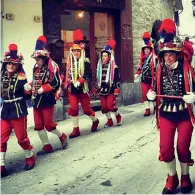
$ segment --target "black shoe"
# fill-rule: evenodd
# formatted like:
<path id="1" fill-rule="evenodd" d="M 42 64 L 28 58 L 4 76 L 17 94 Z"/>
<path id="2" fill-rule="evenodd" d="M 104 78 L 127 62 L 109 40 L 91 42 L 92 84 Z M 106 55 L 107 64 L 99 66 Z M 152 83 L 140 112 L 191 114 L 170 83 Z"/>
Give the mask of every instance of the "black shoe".
<path id="1" fill-rule="evenodd" d="M 68 143 L 67 140 L 63 142 L 61 142 L 62 146 L 62 149 L 66 149 L 68 147 Z"/>
<path id="2" fill-rule="evenodd" d="M 7 170 L 4 168 L 1 170 L 1 178 L 6 177 L 8 174 Z"/>
<path id="3" fill-rule="evenodd" d="M 162 192 L 162 194 L 175 194 L 177 192 L 173 191 L 172 191 L 166 188 L 164 188 Z"/>
<path id="4" fill-rule="evenodd" d="M 52 151 L 54 150 L 50 151 L 41 150 L 37 152 L 37 156 L 39 156 L 51 153 L 54 152 Z"/>
<path id="5" fill-rule="evenodd" d="M 181 193 L 185 194 L 189 194 L 192 190 L 193 189 L 192 184 L 191 186 L 185 187 L 181 187 Z"/>
<path id="6" fill-rule="evenodd" d="M 34 168 L 35 164 L 29 165 L 30 164 L 26 164 L 24 168 L 25 171 L 26 169 L 26 171 L 30 170 Z"/>

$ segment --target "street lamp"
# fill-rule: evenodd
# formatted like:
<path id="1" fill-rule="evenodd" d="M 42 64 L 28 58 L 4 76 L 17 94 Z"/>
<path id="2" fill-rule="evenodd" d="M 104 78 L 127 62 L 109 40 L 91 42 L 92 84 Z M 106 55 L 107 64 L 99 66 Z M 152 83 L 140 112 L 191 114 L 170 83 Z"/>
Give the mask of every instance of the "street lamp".
<path id="1" fill-rule="evenodd" d="M 195 15 L 195 0 L 192 0 L 191 3 L 192 3 L 193 15 L 194 17 Z"/>

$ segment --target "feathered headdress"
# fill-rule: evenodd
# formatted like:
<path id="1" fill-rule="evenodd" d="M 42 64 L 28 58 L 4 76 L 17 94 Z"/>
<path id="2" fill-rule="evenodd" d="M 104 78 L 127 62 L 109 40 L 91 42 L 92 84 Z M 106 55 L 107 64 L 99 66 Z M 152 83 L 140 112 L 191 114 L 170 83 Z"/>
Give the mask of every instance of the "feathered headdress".
<path id="1" fill-rule="evenodd" d="M 18 53 L 18 46 L 16 44 L 12 43 L 13 44 L 10 44 L 8 48 L 9 48 L 9 51 L 7 52 L 5 52 L 3 62 L 4 63 L 10 62 L 13 63 L 23 64 L 23 55 L 20 53 Z"/>
<path id="2" fill-rule="evenodd" d="M 79 29 L 78 29 L 74 31 L 73 34 L 73 45 L 71 49 L 74 50 L 75 49 L 79 49 L 84 50 L 84 44 L 82 43 L 83 39 L 83 34 L 81 30 Z"/>
<path id="3" fill-rule="evenodd" d="M 45 36 L 43 35 L 41 36 L 39 36 L 36 42 L 35 49 L 35 50 L 31 56 L 33 58 L 34 58 L 42 56 L 49 57 L 49 53 L 46 49 L 46 45 L 47 41 Z"/>
<path id="4" fill-rule="evenodd" d="M 153 49 L 153 46 L 151 42 L 151 36 L 149 32 L 144 32 L 142 36 L 143 42 L 142 50 L 143 49 L 146 47 L 150 47 L 149 48 Z"/>
<path id="5" fill-rule="evenodd" d="M 116 45 L 116 41 L 112 39 L 113 40 L 109 40 L 104 48 L 104 49 L 101 50 L 101 54 L 104 52 L 106 52 L 110 54 L 114 52 L 113 50 L 114 50 Z"/>
<path id="6" fill-rule="evenodd" d="M 182 41 L 178 38 L 180 37 L 176 37 L 176 25 L 174 21 L 170 18 L 165 18 L 167 19 L 163 20 L 160 28 L 159 31 L 160 38 L 159 43 L 159 49 L 160 51 L 159 56 L 162 56 L 163 53 L 167 51 L 169 51 L 180 52 L 182 49 Z"/>

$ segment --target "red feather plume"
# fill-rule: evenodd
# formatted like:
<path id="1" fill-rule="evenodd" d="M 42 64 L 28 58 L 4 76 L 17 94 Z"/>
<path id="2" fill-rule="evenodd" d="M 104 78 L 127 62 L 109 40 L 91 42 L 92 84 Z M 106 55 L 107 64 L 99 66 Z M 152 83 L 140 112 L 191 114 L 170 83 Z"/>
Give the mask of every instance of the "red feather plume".
<path id="1" fill-rule="evenodd" d="M 73 41 L 79 41 L 83 40 L 83 34 L 81 30 L 79 29 L 78 29 L 74 31 L 73 34 Z"/>
<path id="2" fill-rule="evenodd" d="M 116 45 L 116 41 L 114 40 L 109 40 L 106 45 L 108 45 L 112 47 L 112 49 L 114 49 Z"/>
<path id="3" fill-rule="evenodd" d="M 159 30 L 159 32 L 165 31 L 166 33 L 173 34 L 176 32 L 176 26 L 174 21 L 170 18 L 167 18 L 163 20 L 161 26 Z"/>
<path id="4" fill-rule="evenodd" d="M 17 51 L 18 49 L 17 45 L 13 43 L 14 44 L 10 44 L 9 47 L 9 51 Z"/>
<path id="5" fill-rule="evenodd" d="M 41 41 L 46 44 L 47 40 L 45 36 L 43 35 L 41 36 L 40 37 L 39 35 L 38 40 Z"/>
<path id="6" fill-rule="evenodd" d="M 149 38 L 150 40 L 150 36 L 151 37 L 149 32 L 144 32 L 142 36 L 143 39 L 148 39 Z"/>

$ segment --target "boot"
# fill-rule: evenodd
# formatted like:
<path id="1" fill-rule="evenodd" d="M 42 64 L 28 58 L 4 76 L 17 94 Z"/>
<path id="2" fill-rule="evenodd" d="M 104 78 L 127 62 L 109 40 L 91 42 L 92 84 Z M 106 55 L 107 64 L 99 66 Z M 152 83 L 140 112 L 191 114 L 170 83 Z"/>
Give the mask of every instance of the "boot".
<path id="1" fill-rule="evenodd" d="M 150 108 L 146 108 L 148 109 L 145 109 L 144 117 L 151 115 L 150 114 Z"/>
<path id="2" fill-rule="evenodd" d="M 25 164 L 24 170 L 28 171 L 29 170 L 33 169 L 35 165 L 36 160 L 34 156 L 29 157 L 31 158 L 26 158 L 26 166 Z"/>
<path id="3" fill-rule="evenodd" d="M 48 132 L 44 129 L 40 131 L 37 131 L 39 137 L 43 145 L 43 146 L 42 150 L 41 150 L 37 152 L 37 156 L 44 155 L 48 153 L 51 153 L 53 150 L 53 148 L 49 141 L 47 133 Z"/>
<path id="4" fill-rule="evenodd" d="M 149 101 L 145 101 L 143 102 L 145 110 L 144 117 L 147 116 L 151 115 L 150 114 L 150 105 Z"/>
<path id="5" fill-rule="evenodd" d="M 117 124 L 119 127 L 122 123 L 122 117 L 119 113 L 118 115 L 116 115 Z"/>
<path id="6" fill-rule="evenodd" d="M 69 136 L 69 139 L 75 138 L 79 136 L 80 136 L 80 132 L 79 127 L 74 127 L 72 132 Z"/>
<path id="7" fill-rule="evenodd" d="M 62 133 L 61 137 L 59 137 L 60 140 L 62 145 L 62 149 L 64 149 L 68 146 L 67 137 L 65 133 Z"/>
<path id="8" fill-rule="evenodd" d="M 91 132 L 96 132 L 99 124 L 99 120 L 98 119 L 96 120 L 92 123 Z"/>
<path id="9" fill-rule="evenodd" d="M 190 175 L 189 174 L 187 175 L 181 175 L 181 191 L 183 194 L 187 194 L 191 192 L 193 187 L 192 188 L 191 178 L 190 180 Z"/>
<path id="10" fill-rule="evenodd" d="M 113 125 L 113 121 L 111 117 L 110 119 L 108 119 L 106 124 L 104 125 L 105 129 L 107 127 L 112 127 Z"/>
<path id="11" fill-rule="evenodd" d="M 1 177 L 4 177 L 8 175 L 7 171 L 5 167 L 5 158 L 6 152 L 0 152 L 1 157 L 0 155 L 1 159 L 0 157 L 1 169 Z"/>
<path id="12" fill-rule="evenodd" d="M 6 169 L 5 166 L 1 166 L 1 178 L 6 177 L 8 174 Z"/>
<path id="13" fill-rule="evenodd" d="M 168 177 L 166 181 L 166 184 L 162 192 L 162 194 L 174 194 L 176 189 L 177 188 L 179 184 L 178 175 L 176 174 L 173 176 L 168 175 Z"/>
<path id="14" fill-rule="evenodd" d="M 44 145 L 42 149 L 43 150 L 41 150 L 37 152 L 37 156 L 43 155 L 53 152 L 53 148 L 51 144 L 46 144 L 48 145 Z"/>

